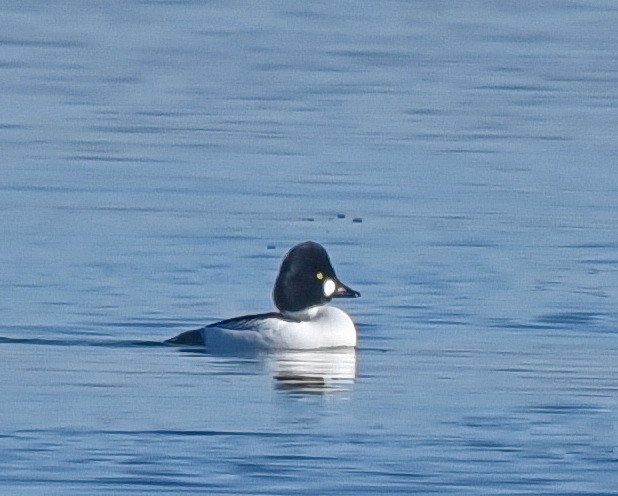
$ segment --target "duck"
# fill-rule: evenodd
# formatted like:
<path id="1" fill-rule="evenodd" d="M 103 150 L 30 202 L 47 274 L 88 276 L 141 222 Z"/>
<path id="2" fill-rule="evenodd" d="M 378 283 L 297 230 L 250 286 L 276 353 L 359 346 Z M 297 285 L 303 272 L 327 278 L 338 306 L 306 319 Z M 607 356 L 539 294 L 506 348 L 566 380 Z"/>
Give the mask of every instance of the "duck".
<path id="1" fill-rule="evenodd" d="M 357 329 L 351 317 L 345 311 L 327 304 L 334 298 L 360 298 L 359 292 L 342 283 L 336 275 L 327 252 L 323 246 L 313 241 L 306 241 L 296 245 L 287 252 L 280 266 L 272 294 L 275 305 L 278 311 L 232 318 L 213 323 L 201 328 L 184 332 L 166 341 L 167 345 L 202 346 L 214 350 L 258 349 L 265 350 L 312 350 L 336 348 L 355 348 L 357 344 Z"/>

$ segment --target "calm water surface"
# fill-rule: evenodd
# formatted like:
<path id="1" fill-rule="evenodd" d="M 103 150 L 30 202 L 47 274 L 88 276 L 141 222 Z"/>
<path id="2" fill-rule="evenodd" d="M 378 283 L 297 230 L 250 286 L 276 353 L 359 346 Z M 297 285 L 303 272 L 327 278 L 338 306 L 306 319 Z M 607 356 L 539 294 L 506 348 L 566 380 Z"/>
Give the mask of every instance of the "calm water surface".
<path id="1" fill-rule="evenodd" d="M 318 2 L 250 3 L 177 1 L 3 2 L 0 8 L 0 315 L 0 494 L 425 494 L 618 495 L 618 6 L 614 1 L 476 2 Z M 292 245 L 308 238 L 325 244 L 340 277 L 364 297 L 340 303 L 358 322 L 361 343 L 357 351 L 223 356 L 164 346 L 161 342 L 181 331 L 226 317 L 271 310 L 270 292 L 281 257 Z"/>

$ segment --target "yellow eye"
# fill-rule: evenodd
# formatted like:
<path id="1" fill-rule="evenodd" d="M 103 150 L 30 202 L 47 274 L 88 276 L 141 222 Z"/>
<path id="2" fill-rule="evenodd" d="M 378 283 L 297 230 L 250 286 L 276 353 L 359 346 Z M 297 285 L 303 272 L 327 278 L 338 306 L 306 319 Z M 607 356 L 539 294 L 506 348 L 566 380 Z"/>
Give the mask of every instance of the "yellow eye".
<path id="1" fill-rule="evenodd" d="M 322 272 L 318 272 L 316 275 L 316 276 L 318 280 L 322 280 L 324 278 L 324 274 L 323 276 Z"/>

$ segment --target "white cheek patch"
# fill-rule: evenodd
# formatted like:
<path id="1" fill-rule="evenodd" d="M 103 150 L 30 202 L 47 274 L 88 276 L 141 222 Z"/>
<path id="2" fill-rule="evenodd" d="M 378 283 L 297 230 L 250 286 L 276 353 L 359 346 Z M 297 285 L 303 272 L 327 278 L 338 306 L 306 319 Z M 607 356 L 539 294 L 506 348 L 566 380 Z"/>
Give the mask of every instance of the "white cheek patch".
<path id="1" fill-rule="evenodd" d="M 330 297 L 334 293 L 336 289 L 336 285 L 334 281 L 329 278 L 324 281 L 323 286 L 323 292 L 326 297 Z"/>

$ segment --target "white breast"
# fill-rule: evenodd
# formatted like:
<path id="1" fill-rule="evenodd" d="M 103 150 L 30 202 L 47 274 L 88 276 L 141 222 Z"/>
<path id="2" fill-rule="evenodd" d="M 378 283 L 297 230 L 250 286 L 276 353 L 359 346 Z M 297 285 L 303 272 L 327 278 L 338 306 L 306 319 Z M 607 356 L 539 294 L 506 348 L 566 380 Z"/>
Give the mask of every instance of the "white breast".
<path id="1" fill-rule="evenodd" d="M 345 312 L 335 307 L 318 306 L 300 314 L 294 314 L 293 318 L 302 318 L 307 320 L 293 321 L 274 317 L 266 318 L 255 323 L 255 329 L 247 330 L 235 330 L 212 327 L 204 328 L 204 340 L 208 348 L 221 349 L 257 348 L 283 350 L 305 350 L 325 348 L 350 347 L 355 347 L 357 340 L 356 329 L 352 320 Z"/>

